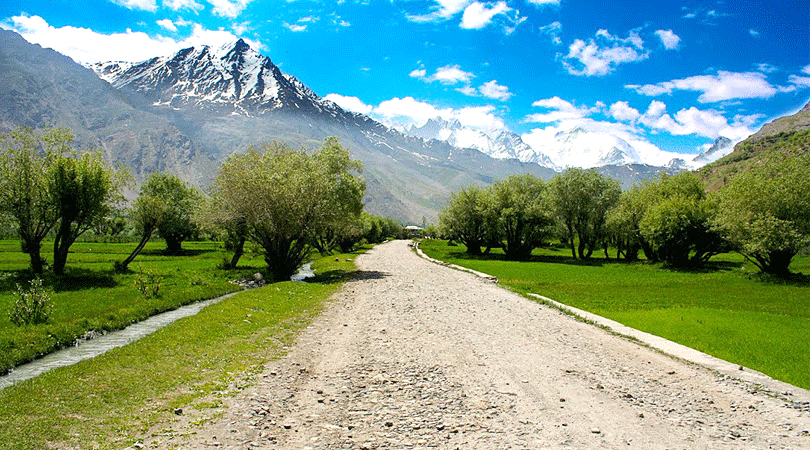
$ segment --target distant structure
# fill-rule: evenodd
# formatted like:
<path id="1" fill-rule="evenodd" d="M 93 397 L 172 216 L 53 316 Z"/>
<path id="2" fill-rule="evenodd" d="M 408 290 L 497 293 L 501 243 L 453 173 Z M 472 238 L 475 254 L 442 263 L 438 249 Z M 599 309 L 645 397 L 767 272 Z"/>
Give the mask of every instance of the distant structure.
<path id="1" fill-rule="evenodd" d="M 408 238 L 420 238 L 424 237 L 424 229 L 418 226 L 413 225 L 409 225 L 404 228 L 406 234 Z"/>

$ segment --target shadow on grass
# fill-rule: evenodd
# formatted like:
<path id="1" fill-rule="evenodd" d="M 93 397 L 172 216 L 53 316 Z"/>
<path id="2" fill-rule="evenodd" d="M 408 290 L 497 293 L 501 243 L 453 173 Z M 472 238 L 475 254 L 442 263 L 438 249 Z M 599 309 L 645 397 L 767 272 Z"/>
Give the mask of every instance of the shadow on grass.
<path id="1" fill-rule="evenodd" d="M 682 273 L 701 274 L 708 273 L 727 272 L 739 270 L 741 266 L 741 264 L 737 262 L 721 261 L 708 261 L 701 266 L 687 267 L 672 267 L 674 266 L 661 265 L 661 268 L 671 272 Z"/>
<path id="2" fill-rule="evenodd" d="M 164 249 L 143 249 L 139 254 L 139 256 L 157 256 L 180 257 L 194 257 L 209 253 L 218 251 L 218 249 L 184 249 L 178 253 L 171 253 Z"/>
<path id="3" fill-rule="evenodd" d="M 463 260 L 492 261 L 517 262 L 533 262 L 546 263 L 563 264 L 581 266 L 593 266 L 600 267 L 607 263 L 630 263 L 626 261 L 613 259 L 607 260 L 603 258 L 594 258 L 583 260 L 575 259 L 570 256 L 554 255 L 534 255 L 525 259 L 513 259 L 504 254 L 492 254 L 472 255 L 462 251 L 461 252 L 446 253 L 447 257 Z"/>
<path id="4" fill-rule="evenodd" d="M 66 269 L 66 274 L 61 276 L 48 276 L 45 281 L 51 285 L 56 292 L 67 291 L 77 291 L 92 288 L 114 288 L 119 284 L 115 279 L 112 272 L 103 272 L 77 268 Z"/>
<path id="5" fill-rule="evenodd" d="M 314 277 L 306 280 L 308 283 L 331 284 L 346 282 L 352 282 L 364 280 L 382 279 L 390 276 L 390 273 L 375 271 L 351 270 L 342 270 L 338 269 L 324 272 L 318 274 Z"/>
<path id="6" fill-rule="evenodd" d="M 785 275 L 778 275 L 762 273 L 749 274 L 749 277 L 764 284 L 803 287 L 810 287 L 810 275 L 806 275 L 799 273 L 792 273 Z"/>

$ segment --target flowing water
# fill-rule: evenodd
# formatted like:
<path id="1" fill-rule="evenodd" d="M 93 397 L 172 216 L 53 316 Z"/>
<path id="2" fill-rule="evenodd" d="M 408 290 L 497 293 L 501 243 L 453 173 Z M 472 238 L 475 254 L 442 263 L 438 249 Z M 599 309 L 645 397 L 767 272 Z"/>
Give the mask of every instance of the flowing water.
<path id="1" fill-rule="evenodd" d="M 182 318 L 194 315 L 207 306 L 217 303 L 238 293 L 234 292 L 216 298 L 198 302 L 156 315 L 121 330 L 112 332 L 93 339 L 77 341 L 77 345 L 54 352 L 34 361 L 17 367 L 8 374 L 0 378 L 0 389 L 34 377 L 51 369 L 68 366 L 102 354 L 111 349 L 124 346 L 150 334 Z"/>
<path id="2" fill-rule="evenodd" d="M 68 366 L 102 354 L 111 349 L 124 346 L 148 335 L 182 318 L 194 315 L 207 306 L 217 303 L 236 294 L 235 292 L 212 299 L 201 301 L 153 316 L 143 321 L 134 324 L 122 330 L 116 331 L 87 340 L 79 340 L 74 346 L 51 353 L 41 358 L 15 368 L 8 374 L 0 377 L 0 390 L 17 383 L 34 377 L 55 368 Z M 310 262 L 300 268 L 298 272 L 291 277 L 291 281 L 302 282 L 315 276 Z"/>

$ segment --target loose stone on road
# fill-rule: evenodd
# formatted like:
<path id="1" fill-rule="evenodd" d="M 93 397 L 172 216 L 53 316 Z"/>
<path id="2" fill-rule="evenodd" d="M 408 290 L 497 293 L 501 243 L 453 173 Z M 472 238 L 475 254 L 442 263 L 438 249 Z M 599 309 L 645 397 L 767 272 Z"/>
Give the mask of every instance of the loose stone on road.
<path id="1" fill-rule="evenodd" d="M 689 365 L 576 320 L 469 274 L 424 261 L 407 248 L 406 240 L 378 246 L 356 259 L 362 274 L 345 285 L 322 314 L 301 335 L 287 356 L 269 364 L 250 387 L 224 399 L 224 413 L 193 411 L 179 418 L 172 433 L 157 433 L 144 440 L 146 448 L 410 449 L 415 448 L 470 449 L 549 448 L 731 449 L 810 448 L 810 405 L 767 396 L 747 384 L 694 365 Z"/>

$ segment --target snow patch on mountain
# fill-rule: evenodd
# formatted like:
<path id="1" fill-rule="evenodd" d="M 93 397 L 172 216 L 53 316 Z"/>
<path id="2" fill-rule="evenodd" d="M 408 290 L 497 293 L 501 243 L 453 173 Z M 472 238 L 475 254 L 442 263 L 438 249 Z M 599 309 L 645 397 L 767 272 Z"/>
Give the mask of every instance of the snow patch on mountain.
<path id="1" fill-rule="evenodd" d="M 322 99 L 293 76 L 282 73 L 269 58 L 252 49 L 246 42 L 241 39 L 217 48 L 207 46 L 186 48 L 172 55 L 152 58 L 138 63 L 108 62 L 94 64 L 90 67 L 103 79 L 119 89 L 124 89 L 141 95 L 156 106 L 163 106 L 175 109 L 192 108 L 244 115 L 259 114 L 266 111 L 285 108 L 331 114 L 336 117 L 347 114 L 333 102 Z"/>
<path id="2" fill-rule="evenodd" d="M 457 119 L 448 120 L 438 117 L 429 120 L 421 126 L 412 125 L 404 131 L 413 136 L 428 140 L 433 139 L 446 142 L 458 148 L 468 148 L 478 150 L 496 159 L 517 159 L 523 162 L 535 163 L 545 167 L 555 169 L 553 162 L 544 154 L 533 149 L 528 145 L 517 135 L 508 131 L 498 130 L 488 132 L 463 126 Z"/>

